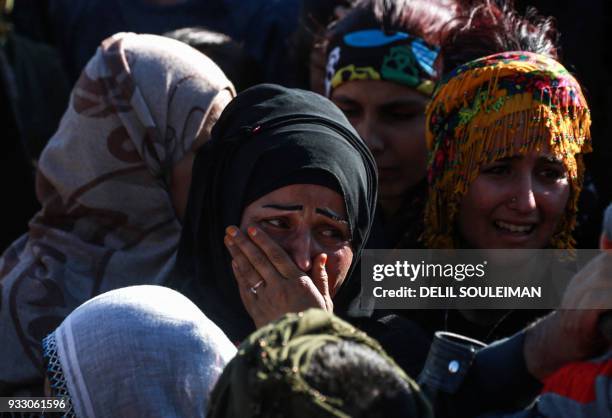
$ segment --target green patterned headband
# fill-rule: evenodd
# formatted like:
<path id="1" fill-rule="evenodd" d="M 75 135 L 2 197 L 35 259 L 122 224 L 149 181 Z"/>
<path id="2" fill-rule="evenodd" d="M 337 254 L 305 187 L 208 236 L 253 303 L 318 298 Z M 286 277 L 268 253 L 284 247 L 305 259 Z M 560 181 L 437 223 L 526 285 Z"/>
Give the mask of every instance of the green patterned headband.
<path id="1" fill-rule="evenodd" d="M 403 32 L 393 32 L 387 33 L 379 29 L 369 29 L 352 32 L 335 38 L 330 41 L 325 80 L 326 94 L 329 98 L 333 90 L 345 82 L 357 80 L 377 80 L 388 81 L 408 86 L 428 96 L 433 92 L 434 82 L 437 76 L 434 66 L 439 50 L 419 38 Z"/>

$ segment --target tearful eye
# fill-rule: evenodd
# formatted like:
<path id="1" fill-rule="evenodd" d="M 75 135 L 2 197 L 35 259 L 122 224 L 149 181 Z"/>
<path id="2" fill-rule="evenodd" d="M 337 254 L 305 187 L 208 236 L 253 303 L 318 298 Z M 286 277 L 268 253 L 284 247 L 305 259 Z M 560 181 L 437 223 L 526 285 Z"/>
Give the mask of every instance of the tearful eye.
<path id="1" fill-rule="evenodd" d="M 541 170 L 540 175 L 550 180 L 557 180 L 562 179 L 567 177 L 567 173 L 563 169 L 559 168 L 549 168 Z"/>
<path id="2" fill-rule="evenodd" d="M 321 231 L 321 234 L 327 237 L 341 237 L 342 235 L 340 231 L 333 229 L 325 229 Z"/>
<path id="3" fill-rule="evenodd" d="M 271 218 L 269 219 L 265 219 L 260 222 L 264 225 L 271 226 L 275 228 L 286 228 L 289 226 L 288 222 L 283 219 L 277 218 Z"/>
<path id="4" fill-rule="evenodd" d="M 350 241 L 350 238 L 347 233 L 340 229 L 332 227 L 324 228 L 319 230 L 320 235 L 326 239 L 330 239 L 336 241 Z"/>

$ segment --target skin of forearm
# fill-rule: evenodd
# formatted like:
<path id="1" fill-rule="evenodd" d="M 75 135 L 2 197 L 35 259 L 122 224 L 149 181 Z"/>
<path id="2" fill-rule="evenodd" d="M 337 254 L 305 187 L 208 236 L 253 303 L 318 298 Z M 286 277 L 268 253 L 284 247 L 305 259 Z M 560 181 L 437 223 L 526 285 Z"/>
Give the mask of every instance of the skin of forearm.
<path id="1" fill-rule="evenodd" d="M 608 344 L 594 326 L 586 326 L 597 319 L 596 311 L 590 310 L 558 310 L 537 321 L 526 329 L 524 348 L 524 353 L 527 369 L 533 376 L 540 380 L 544 379 L 566 364 L 593 356 L 605 349 Z"/>
<path id="2" fill-rule="evenodd" d="M 556 311 L 541 319 L 530 325 L 525 334 L 524 351 L 525 362 L 529 373 L 541 381 L 551 374 L 564 364 L 564 360 L 555 349 L 550 349 L 550 342 L 554 340 L 555 328 L 556 323 L 558 320 Z"/>

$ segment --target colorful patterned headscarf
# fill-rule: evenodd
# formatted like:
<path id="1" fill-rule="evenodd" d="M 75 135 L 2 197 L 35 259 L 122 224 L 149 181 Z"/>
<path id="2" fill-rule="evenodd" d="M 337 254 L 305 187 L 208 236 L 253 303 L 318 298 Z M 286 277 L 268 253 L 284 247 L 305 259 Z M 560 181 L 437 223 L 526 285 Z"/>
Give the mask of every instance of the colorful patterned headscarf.
<path id="1" fill-rule="evenodd" d="M 432 417 L 430 405 L 416 384 L 394 362 L 373 339 L 337 317 L 323 310 L 311 309 L 299 314 L 288 314 L 281 319 L 258 330 L 242 343 L 237 354 L 226 367 L 211 396 L 207 418 L 260 417 L 335 417 L 348 418 L 347 407 L 343 399 L 323 394 L 308 383 L 304 376 L 309 368 L 314 354 L 325 345 L 347 341 L 357 343 L 372 350 L 390 364 L 398 376 L 409 386 L 412 397 L 402 404 L 402 415 L 413 417 Z"/>
<path id="2" fill-rule="evenodd" d="M 439 85 L 427 110 L 426 142 L 431 155 L 428 166 L 429 198 L 425 213 L 425 244 L 430 248 L 452 248 L 457 246 L 455 228 L 456 217 L 461 199 L 479 173 L 481 166 L 502 158 L 537 150 L 547 143 L 555 157 L 561 159 L 567 171 L 570 185 L 570 194 L 565 213 L 550 244 L 555 248 L 572 248 L 574 243 L 571 233 L 575 225 L 578 198 L 582 185 L 584 167 L 581 154 L 591 152 L 590 133 L 590 113 L 579 83 L 560 63 L 543 55 L 520 51 L 495 54 L 466 63 L 453 71 Z M 521 133 L 523 141 L 515 144 L 517 132 Z"/>
<path id="3" fill-rule="evenodd" d="M 393 82 L 414 88 L 425 95 L 430 96 L 433 91 L 435 78 L 437 74 L 434 68 L 434 63 L 438 55 L 438 48 L 430 45 L 423 40 L 404 32 L 385 32 L 379 29 L 368 29 L 348 33 L 332 39 L 327 50 L 329 51 L 326 69 L 325 83 L 326 95 L 330 97 L 333 89 L 348 81 L 359 80 L 380 80 Z"/>

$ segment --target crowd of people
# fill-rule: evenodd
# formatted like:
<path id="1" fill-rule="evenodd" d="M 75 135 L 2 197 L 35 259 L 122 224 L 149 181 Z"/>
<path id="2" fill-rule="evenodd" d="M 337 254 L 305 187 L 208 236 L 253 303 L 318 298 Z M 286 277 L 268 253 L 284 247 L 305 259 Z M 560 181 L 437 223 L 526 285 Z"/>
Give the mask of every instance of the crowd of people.
<path id="1" fill-rule="evenodd" d="M 0 1 L 0 80 L 8 148 L 5 180 L 14 216 L 6 216 L 0 263 L 0 396 L 54 396 L 66 399 L 65 417 L 482 417 L 547 418 L 612 417 L 612 198 L 604 186 L 607 171 L 588 155 L 612 150 L 600 135 L 606 111 L 564 61 L 554 18 L 520 10 L 510 0 L 244 0 L 23 1 Z M 369 249 L 480 250 L 597 249 L 599 254 L 583 266 L 568 262 L 555 280 L 563 285 L 557 309 L 379 309 L 361 289 L 362 252 Z"/>

